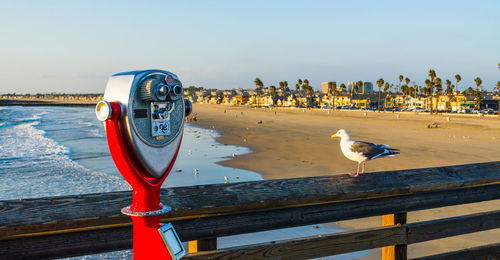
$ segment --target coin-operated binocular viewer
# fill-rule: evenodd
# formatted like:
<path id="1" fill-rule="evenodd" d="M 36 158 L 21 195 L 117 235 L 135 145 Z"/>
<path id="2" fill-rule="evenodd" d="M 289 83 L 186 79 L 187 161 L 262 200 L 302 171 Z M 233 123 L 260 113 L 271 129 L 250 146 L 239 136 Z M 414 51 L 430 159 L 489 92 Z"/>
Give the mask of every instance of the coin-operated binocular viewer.
<path id="1" fill-rule="evenodd" d="M 181 143 L 185 117 L 190 114 L 192 107 L 188 99 L 184 100 L 182 84 L 176 75 L 167 71 L 155 70 L 146 70 L 121 73 L 113 75 L 108 81 L 104 94 L 104 99 L 97 104 L 96 109 L 97 118 L 104 122 L 109 148 L 113 159 L 120 172 L 133 189 L 133 196 L 132 205 L 122 209 L 122 213 L 131 216 L 133 223 L 133 235 L 134 259 L 178 259 L 184 255 L 185 251 L 172 225 L 160 223 L 161 215 L 169 211 L 171 207 L 160 204 L 160 187 L 171 170 L 177 156 Z"/>

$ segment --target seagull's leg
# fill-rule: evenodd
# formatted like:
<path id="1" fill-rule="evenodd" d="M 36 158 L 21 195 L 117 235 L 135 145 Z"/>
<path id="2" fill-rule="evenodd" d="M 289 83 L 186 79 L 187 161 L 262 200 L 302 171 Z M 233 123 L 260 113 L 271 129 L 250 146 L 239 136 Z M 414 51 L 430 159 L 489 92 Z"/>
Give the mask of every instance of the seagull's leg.
<path id="1" fill-rule="evenodd" d="M 350 173 L 349 176 L 351 177 L 355 177 L 353 178 L 358 177 L 360 168 L 360 164 L 358 162 L 357 172 L 355 173 Z"/>
<path id="2" fill-rule="evenodd" d="M 365 172 L 365 162 L 363 162 L 362 165 L 362 172 L 361 170 L 360 174 L 364 174 Z"/>

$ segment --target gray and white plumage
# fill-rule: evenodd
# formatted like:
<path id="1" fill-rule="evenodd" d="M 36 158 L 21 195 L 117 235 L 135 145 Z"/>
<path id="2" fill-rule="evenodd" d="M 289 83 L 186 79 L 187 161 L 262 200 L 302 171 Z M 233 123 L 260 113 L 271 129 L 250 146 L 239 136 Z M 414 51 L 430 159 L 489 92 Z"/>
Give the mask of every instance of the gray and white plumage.
<path id="1" fill-rule="evenodd" d="M 367 142 L 359 141 L 355 141 L 351 140 L 349 135 L 346 130 L 340 129 L 337 133 L 331 136 L 332 139 L 336 137 L 341 137 L 340 145 L 342 152 L 346 158 L 358 162 L 358 171 L 354 174 L 349 174 L 353 177 L 357 177 L 359 174 L 363 174 L 365 169 L 365 161 L 372 160 L 377 158 L 390 157 L 394 157 L 399 153 L 399 149 L 390 148 L 388 145 L 382 144 L 375 144 Z M 359 171 L 360 165 L 362 165 L 362 172 Z"/>

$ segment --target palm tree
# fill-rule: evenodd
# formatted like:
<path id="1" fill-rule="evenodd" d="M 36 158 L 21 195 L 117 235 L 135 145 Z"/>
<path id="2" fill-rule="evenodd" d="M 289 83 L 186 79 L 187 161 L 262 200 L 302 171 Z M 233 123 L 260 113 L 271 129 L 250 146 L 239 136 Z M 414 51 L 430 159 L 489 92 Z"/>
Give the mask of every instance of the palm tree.
<path id="1" fill-rule="evenodd" d="M 303 82 L 302 89 L 305 93 L 306 92 L 309 86 L 309 81 L 306 79 L 305 78 Z"/>
<path id="2" fill-rule="evenodd" d="M 306 90 L 308 94 L 313 94 L 314 92 L 314 88 L 313 90 L 312 86 L 308 86 Z"/>
<path id="3" fill-rule="evenodd" d="M 448 89 L 449 87 L 450 89 L 451 83 L 452 82 L 448 79 L 446 79 L 445 83 Z"/>
<path id="4" fill-rule="evenodd" d="M 437 102 L 439 101 L 439 97 L 441 96 L 443 88 L 442 87 L 442 82 L 441 78 L 437 77 L 435 79 L 435 86 L 436 90 Z M 436 113 L 437 111 L 437 105 L 439 104 L 436 104 Z"/>
<path id="5" fill-rule="evenodd" d="M 428 75 L 431 79 L 431 81 L 435 81 L 434 80 L 436 76 L 436 73 L 434 69 L 430 69 L 428 73 Z"/>
<path id="6" fill-rule="evenodd" d="M 297 81 L 297 83 L 295 87 L 296 87 L 296 90 L 299 95 L 302 96 L 300 92 L 300 90 L 302 86 L 303 82 L 302 79 L 299 78 Z"/>
<path id="7" fill-rule="evenodd" d="M 432 116 L 433 110 L 433 89 L 435 85 L 435 83 L 436 73 L 434 69 L 430 69 L 428 73 L 428 75 L 431 79 L 430 80 L 431 84 L 428 85 L 428 86 L 430 90 L 430 103 L 431 107 L 430 109 L 430 113 Z"/>
<path id="8" fill-rule="evenodd" d="M 455 77 L 456 81 L 456 85 L 457 91 L 459 91 L 458 87 L 458 83 L 461 81 L 461 76 L 458 74 L 456 74 Z"/>
<path id="9" fill-rule="evenodd" d="M 449 96 L 451 96 L 453 94 L 453 90 L 455 87 L 453 84 L 452 85 L 450 80 L 446 80 L 446 83 L 447 87 L 445 91 L 445 93 Z"/>
<path id="10" fill-rule="evenodd" d="M 478 77 L 477 76 L 474 80 L 477 87 L 476 90 L 476 97 L 477 105 L 477 109 L 480 109 L 480 105 L 482 101 L 482 93 L 479 87 L 482 83 L 482 80 Z"/>
<path id="11" fill-rule="evenodd" d="M 329 82 L 328 83 L 328 94 L 332 95 L 333 102 L 332 106 L 333 104 L 334 109 L 336 108 L 335 99 L 337 93 L 337 89 L 336 82 L 331 81 Z"/>
<path id="12" fill-rule="evenodd" d="M 385 109 L 386 102 L 387 92 L 391 87 L 391 85 L 387 82 L 385 82 L 384 89 L 383 88 L 384 96 L 384 102 L 383 106 Z M 379 95 L 378 102 L 380 102 L 380 87 L 379 90 Z M 380 106 L 379 107 L 380 109 Z"/>
<path id="13" fill-rule="evenodd" d="M 441 94 L 442 90 L 442 82 L 441 78 L 437 77 L 435 79 L 436 94 L 439 96 Z"/>
<path id="14" fill-rule="evenodd" d="M 382 86 L 383 84 L 384 86 L 384 82 L 383 78 L 380 78 L 380 79 L 376 81 L 377 86 L 379 87 L 378 100 L 378 110 L 380 113 L 380 90 Z M 388 90 L 389 86 L 389 85 L 386 81 L 386 86 L 385 86 L 384 91 L 385 93 L 386 87 Z"/>
<path id="15" fill-rule="evenodd" d="M 388 82 L 385 82 L 384 88 L 383 91 L 384 93 L 388 92 L 386 91 L 390 89 L 390 86 Z"/>
<path id="16" fill-rule="evenodd" d="M 347 91 L 346 90 L 346 85 L 343 83 L 341 83 L 340 87 L 340 91 L 343 92 Z"/>
<path id="17" fill-rule="evenodd" d="M 354 84 L 351 90 L 351 99 L 355 98 L 354 97 L 354 92 L 355 94 L 358 90 L 358 84 Z"/>
<path id="18" fill-rule="evenodd" d="M 276 87 L 273 85 L 272 84 L 269 88 L 272 96 L 274 97 L 272 98 L 276 97 L 276 93 L 277 95 L 276 91 Z M 281 81 L 280 83 L 282 83 Z"/>
<path id="19" fill-rule="evenodd" d="M 283 82 L 284 84 L 285 91 L 288 91 L 288 82 L 286 81 Z"/>
<path id="20" fill-rule="evenodd" d="M 401 87 L 401 84 L 404 78 L 403 75 L 399 75 L 399 82 L 400 82 L 398 86 L 398 90 L 396 91 L 396 95 Z"/>
<path id="21" fill-rule="evenodd" d="M 410 80 L 407 76 L 405 79 L 405 82 L 408 87 L 409 86 Z"/>
<path id="22" fill-rule="evenodd" d="M 447 87 L 445 91 L 446 95 L 450 98 L 451 101 L 451 95 L 452 97 L 454 87 L 455 87 L 448 78 L 446 81 L 446 85 Z"/>
<path id="23" fill-rule="evenodd" d="M 476 92 L 475 92 L 476 108 L 477 109 L 479 110 L 480 108 L 480 106 L 483 100 L 482 93 L 482 91 L 478 88 Z"/>
<path id="24" fill-rule="evenodd" d="M 314 88 L 313 90 L 312 86 L 307 85 L 306 90 L 305 88 L 307 95 L 308 93 L 308 107 L 312 105 L 313 104 L 313 100 L 312 96 L 314 93 Z"/>
<path id="25" fill-rule="evenodd" d="M 409 95 L 410 91 L 409 87 L 405 84 L 401 86 L 402 93 L 405 95 Z"/>
<path id="26" fill-rule="evenodd" d="M 357 87 L 357 91 L 358 91 L 363 88 L 363 82 L 361 81 L 359 81 L 356 83 Z"/>
<path id="27" fill-rule="evenodd" d="M 482 84 L 482 80 L 478 77 L 477 76 L 474 80 L 476 84 L 477 88 L 480 88 L 478 87 Z"/>
<path id="28" fill-rule="evenodd" d="M 257 77 L 254 81 L 254 83 L 256 86 L 256 88 L 261 89 L 262 89 L 264 84 L 263 83 L 260 79 L 260 78 Z"/>
<path id="29" fill-rule="evenodd" d="M 309 86 L 309 81 L 306 79 L 304 79 L 303 83 L 305 84 L 303 85 Z"/>
<path id="30" fill-rule="evenodd" d="M 425 83 L 427 85 L 426 92 L 428 98 L 430 95 L 430 112 L 432 115 L 432 93 L 434 82 L 428 79 L 427 80 L 426 78 Z"/>

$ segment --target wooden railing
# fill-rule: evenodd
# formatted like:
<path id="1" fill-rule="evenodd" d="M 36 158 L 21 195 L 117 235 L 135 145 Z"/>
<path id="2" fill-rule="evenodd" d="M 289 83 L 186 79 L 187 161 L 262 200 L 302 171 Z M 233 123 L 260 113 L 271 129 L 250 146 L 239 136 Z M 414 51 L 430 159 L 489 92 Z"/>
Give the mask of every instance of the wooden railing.
<path id="1" fill-rule="evenodd" d="M 319 257 L 382 247 L 385 259 L 406 259 L 406 247 L 411 244 L 446 237 L 492 229 L 500 228 L 500 209 L 493 211 L 443 219 L 406 224 L 406 212 L 496 199 L 500 199 L 500 162 L 485 163 L 409 170 L 368 173 L 359 178 L 351 178 L 345 175 L 259 181 L 171 188 L 161 190 L 161 201 L 173 208 L 161 221 L 172 222 L 182 240 L 198 246 L 198 252 L 187 254 L 188 259 L 266 258 L 301 259 Z M 131 203 L 131 192 L 114 192 L 110 193 L 0 201 L 0 259 L 36 259 L 75 256 L 127 249 L 132 248 L 132 235 L 130 218 L 121 214 L 119 209 Z M 216 237 L 336 221 L 384 215 L 384 226 L 380 227 L 257 244 L 231 248 L 217 249 Z M 500 243 L 422 258 L 427 259 L 460 259 L 457 257 L 484 256 L 500 257 Z"/>

